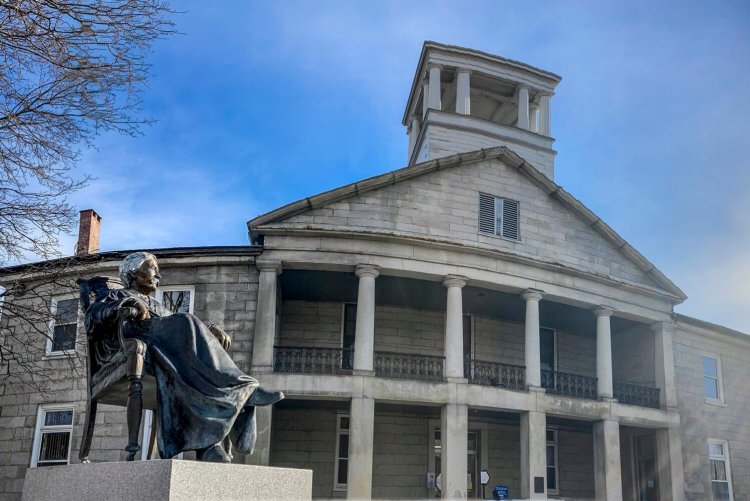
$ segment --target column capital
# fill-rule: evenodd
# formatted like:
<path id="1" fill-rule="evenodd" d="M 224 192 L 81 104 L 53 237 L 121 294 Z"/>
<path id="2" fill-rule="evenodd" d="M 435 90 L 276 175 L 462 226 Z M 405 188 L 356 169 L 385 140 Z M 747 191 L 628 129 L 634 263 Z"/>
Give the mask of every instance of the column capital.
<path id="1" fill-rule="evenodd" d="M 468 283 L 468 278 L 463 276 L 455 275 L 448 275 L 444 277 L 443 284 L 444 286 L 449 288 L 452 287 L 457 287 L 462 288 Z"/>
<path id="2" fill-rule="evenodd" d="M 282 262 L 277 260 L 270 260 L 264 259 L 262 260 L 256 260 L 256 267 L 261 271 L 276 271 L 277 274 L 280 274 L 282 270 Z"/>
<path id="3" fill-rule="evenodd" d="M 368 276 L 370 277 L 377 278 L 380 273 L 379 271 L 380 267 L 375 265 L 367 264 L 357 264 L 355 271 L 355 275 L 358 277 Z"/>
<path id="4" fill-rule="evenodd" d="M 616 308 L 606 305 L 601 305 L 594 309 L 594 314 L 598 317 L 610 317 L 616 312 Z"/>
<path id="5" fill-rule="evenodd" d="M 443 67 L 441 64 L 432 62 L 427 63 L 427 67 L 428 71 L 432 69 L 437 69 L 441 70 Z"/>
<path id="6" fill-rule="evenodd" d="M 467 68 L 456 68 L 456 73 L 463 73 L 471 75 L 472 74 L 472 70 Z"/>
<path id="7" fill-rule="evenodd" d="M 537 289 L 529 288 L 524 291 L 521 296 L 525 301 L 534 300 L 538 301 L 542 299 L 546 292 Z"/>

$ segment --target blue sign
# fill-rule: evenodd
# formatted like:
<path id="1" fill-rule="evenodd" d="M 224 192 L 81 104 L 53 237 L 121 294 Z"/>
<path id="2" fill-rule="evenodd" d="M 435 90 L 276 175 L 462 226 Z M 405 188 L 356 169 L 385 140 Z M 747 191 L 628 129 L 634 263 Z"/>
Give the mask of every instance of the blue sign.
<path id="1" fill-rule="evenodd" d="M 493 498 L 496 500 L 509 500 L 509 487 L 505 485 L 495 485 L 493 489 Z"/>

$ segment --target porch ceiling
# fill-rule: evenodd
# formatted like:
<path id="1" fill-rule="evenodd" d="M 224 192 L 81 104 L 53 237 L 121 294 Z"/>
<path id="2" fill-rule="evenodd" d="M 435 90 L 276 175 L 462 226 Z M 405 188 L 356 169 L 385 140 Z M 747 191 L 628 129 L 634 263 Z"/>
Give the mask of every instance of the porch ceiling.
<path id="1" fill-rule="evenodd" d="M 357 302 L 358 279 L 353 272 L 349 273 L 320 270 L 299 270 L 291 269 L 283 272 L 280 278 L 281 299 L 320 302 Z M 446 288 L 439 282 L 382 275 L 376 281 L 376 304 L 394 306 L 420 310 L 446 311 Z M 500 319 L 521 323 L 525 321 L 525 303 L 520 295 L 468 286 L 463 289 L 464 313 Z M 596 320 L 593 311 L 560 303 L 542 300 L 540 304 L 540 322 L 542 326 L 560 329 L 583 336 L 595 336 Z M 611 320 L 612 333 L 616 333 L 640 325 L 635 322 L 615 316 Z"/>

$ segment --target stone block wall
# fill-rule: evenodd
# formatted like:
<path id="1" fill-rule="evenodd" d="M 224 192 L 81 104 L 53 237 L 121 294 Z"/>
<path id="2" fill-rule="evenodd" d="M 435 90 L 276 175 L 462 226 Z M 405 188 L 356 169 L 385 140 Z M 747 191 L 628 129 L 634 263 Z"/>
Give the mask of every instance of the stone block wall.
<path id="1" fill-rule="evenodd" d="M 521 464 L 520 433 L 520 427 L 516 424 L 501 424 L 487 423 L 487 447 L 488 455 L 486 463 L 488 471 L 491 477 L 485 492 L 489 498 L 494 485 L 505 485 L 509 487 L 511 499 L 520 496 L 520 468 Z"/>
<path id="2" fill-rule="evenodd" d="M 705 331 L 678 323 L 674 338 L 675 371 L 681 426 L 686 499 L 692 501 L 710 499 L 711 480 L 708 450 L 708 439 L 727 440 L 728 446 L 734 495 L 734 499 L 750 499 L 750 389 L 750 341 L 721 333 Z M 724 403 L 708 403 L 704 394 L 702 357 L 705 351 L 720 358 L 724 397 Z"/>
<path id="3" fill-rule="evenodd" d="M 85 415 L 86 384 L 84 359 L 85 355 L 85 336 L 81 323 L 77 335 L 77 356 L 72 358 L 45 358 L 43 351 L 44 339 L 30 338 L 29 343 L 38 343 L 42 350 L 34 350 L 37 367 L 49 369 L 47 376 L 35 386 L 16 382 L 7 383 L 0 387 L 0 501 L 20 499 L 25 472 L 30 464 L 37 413 L 40 404 L 61 403 L 74 405 L 74 416 L 70 462 L 77 463 Z M 200 319 L 222 325 L 233 340 L 230 353 L 240 369 L 249 370 L 251 357 L 258 281 L 258 275 L 252 261 L 231 264 L 197 258 L 193 262 L 164 260 L 160 262 L 163 286 L 191 285 L 195 287 L 194 312 Z M 124 448 L 127 442 L 125 407 L 99 405 L 90 457 L 92 461 L 120 461 L 125 459 Z M 116 262 L 111 267 L 96 270 L 96 274 L 117 276 Z"/>
<path id="4" fill-rule="evenodd" d="M 420 415 L 385 413 L 376 413 L 374 430 L 373 472 L 372 487 L 373 499 L 427 499 L 426 474 L 428 470 L 428 462 L 429 418 Z"/>
<path id="5" fill-rule="evenodd" d="M 559 494 L 567 498 L 584 499 L 594 499 L 594 487 L 593 435 L 591 432 L 563 429 L 558 429 L 558 458 Z"/>
<path id="6" fill-rule="evenodd" d="M 624 381 L 649 385 L 653 385 L 655 381 L 655 335 L 653 331 L 645 327 L 638 327 L 612 336 L 613 377 L 615 381 Z"/>

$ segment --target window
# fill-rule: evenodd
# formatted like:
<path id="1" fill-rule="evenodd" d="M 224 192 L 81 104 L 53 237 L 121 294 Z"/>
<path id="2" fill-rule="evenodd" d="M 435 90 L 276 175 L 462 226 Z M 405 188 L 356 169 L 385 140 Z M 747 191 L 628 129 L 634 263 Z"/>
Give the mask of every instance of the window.
<path id="1" fill-rule="evenodd" d="M 547 491 L 551 494 L 558 494 L 558 461 L 557 438 L 557 430 L 549 427 L 546 431 L 546 453 L 547 473 Z"/>
<path id="2" fill-rule="evenodd" d="M 519 202 L 482 193 L 479 193 L 479 231 L 483 233 L 488 233 L 510 239 L 515 240 L 520 240 L 519 223 Z"/>
<path id="3" fill-rule="evenodd" d="M 40 406 L 38 412 L 32 452 L 31 467 L 39 467 L 69 464 L 74 409 L 72 405 L 57 404 Z"/>
<path id="4" fill-rule="evenodd" d="M 344 303 L 343 308 L 342 331 L 342 346 L 343 350 L 342 357 L 342 369 L 349 370 L 353 370 L 353 357 L 355 341 L 356 329 L 357 303 Z"/>
<path id="5" fill-rule="evenodd" d="M 76 336 L 78 321 L 79 302 L 77 298 L 53 298 L 51 312 L 52 318 L 50 324 L 50 334 L 47 340 L 46 349 L 46 355 L 52 355 L 70 353 L 75 351 Z"/>
<path id="6" fill-rule="evenodd" d="M 703 379 L 704 393 L 707 402 L 714 403 L 724 403 L 723 387 L 721 377 L 721 366 L 719 357 L 711 354 L 703 354 Z"/>
<path id="7" fill-rule="evenodd" d="M 334 490 L 346 490 L 347 486 L 348 464 L 349 430 L 349 424 L 350 420 L 349 415 L 339 414 L 337 417 L 337 429 L 336 452 L 334 479 Z"/>
<path id="8" fill-rule="evenodd" d="M 557 371 L 556 343 L 556 334 L 554 329 L 544 328 L 540 328 L 540 356 L 541 370 L 548 371 Z"/>
<path id="9" fill-rule="evenodd" d="M 190 286 L 171 286 L 158 289 L 155 297 L 162 305 L 173 313 L 193 313 L 194 301 L 194 288 Z"/>
<path id="10" fill-rule="evenodd" d="M 712 496 L 714 501 L 729 501 L 733 500 L 733 496 L 731 480 L 731 473 L 729 460 L 728 445 L 727 441 L 719 440 L 709 439 L 709 457 L 711 477 L 711 484 Z"/>

